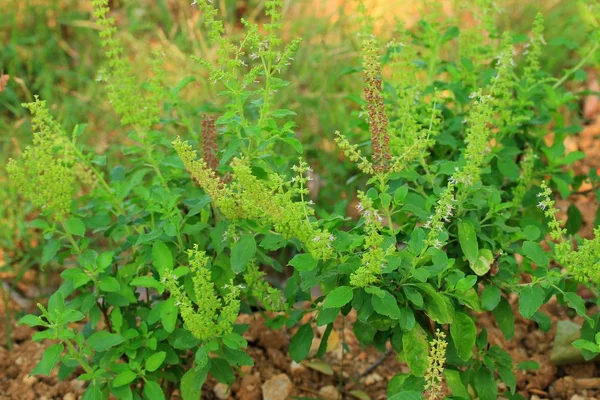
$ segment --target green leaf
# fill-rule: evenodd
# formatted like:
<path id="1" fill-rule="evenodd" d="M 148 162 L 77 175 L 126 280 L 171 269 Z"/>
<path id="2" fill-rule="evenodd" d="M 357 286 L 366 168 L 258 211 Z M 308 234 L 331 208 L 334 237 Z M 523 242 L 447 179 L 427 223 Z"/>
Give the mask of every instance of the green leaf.
<path id="1" fill-rule="evenodd" d="M 161 309 L 160 313 L 161 321 L 165 330 L 171 334 L 174 330 L 176 325 L 178 312 L 178 308 L 176 307 L 174 298 L 171 297 L 163 302 L 161 305 Z"/>
<path id="2" fill-rule="evenodd" d="M 210 371 L 214 378 L 218 381 L 229 385 L 233 383 L 235 379 L 235 377 L 230 365 L 226 360 L 220 358 L 216 358 L 212 360 L 212 364 L 210 370 Z"/>
<path id="3" fill-rule="evenodd" d="M 225 334 L 222 339 L 224 344 L 228 347 L 235 350 L 242 348 L 246 348 L 247 344 L 246 340 L 240 335 L 234 332 L 230 332 L 226 334 Z"/>
<path id="4" fill-rule="evenodd" d="M 478 246 L 477 238 L 473 224 L 469 221 L 460 221 L 458 224 L 458 233 L 459 243 L 462 250 L 466 258 L 470 264 L 474 264 L 477 260 L 479 251 Z"/>
<path id="5" fill-rule="evenodd" d="M 427 370 L 428 344 L 426 333 L 418 323 L 412 330 L 404 333 L 402 337 L 402 341 L 404 352 L 406 362 L 410 368 L 413 375 L 418 376 L 424 376 Z"/>
<path id="6" fill-rule="evenodd" d="M 311 347 L 313 338 L 314 338 L 314 333 L 310 324 L 305 324 L 300 327 L 292 339 L 289 348 L 289 353 L 291 357 L 294 361 L 298 363 L 307 357 Z"/>
<path id="7" fill-rule="evenodd" d="M 145 365 L 145 369 L 148 371 L 152 372 L 157 370 L 162 364 L 166 357 L 166 353 L 165 351 L 161 351 L 154 354 L 147 359 Z"/>
<path id="8" fill-rule="evenodd" d="M 511 307 L 507 300 L 503 297 L 502 297 L 497 307 L 494 309 L 492 311 L 498 325 L 507 340 L 511 340 L 514 335 L 515 329 L 515 318 Z"/>
<path id="9" fill-rule="evenodd" d="M 317 267 L 318 261 L 313 258 L 311 254 L 305 253 L 303 254 L 299 254 L 295 256 L 292 260 L 290 260 L 288 264 L 292 266 L 297 270 L 301 272 L 305 272 L 314 270 Z"/>
<path id="10" fill-rule="evenodd" d="M 297 139 L 293 137 L 285 137 L 281 139 L 281 140 L 288 144 L 292 146 L 297 153 L 302 154 L 303 152 L 303 147 L 301 142 Z"/>
<path id="11" fill-rule="evenodd" d="M 61 277 L 72 282 L 73 284 L 73 288 L 76 289 L 82 286 L 91 281 L 91 277 L 84 272 L 84 271 L 79 268 L 75 267 L 76 268 L 70 268 L 65 270 L 61 273 Z"/>
<path id="12" fill-rule="evenodd" d="M 445 378 L 449 388 L 452 394 L 457 397 L 463 397 L 467 399 L 470 398 L 468 391 L 461 379 L 461 375 L 460 371 L 450 369 L 446 368 L 444 371 Z"/>
<path id="13" fill-rule="evenodd" d="M 572 345 L 577 348 L 582 350 L 586 350 L 589 351 L 593 353 L 600 353 L 600 347 L 599 345 L 587 340 L 581 339 L 579 339 L 574 341 Z"/>
<path id="14" fill-rule="evenodd" d="M 497 307 L 501 300 L 501 294 L 500 290 L 495 285 L 489 284 L 483 291 L 481 295 L 481 304 L 483 309 L 489 311 L 493 310 Z"/>
<path id="15" fill-rule="evenodd" d="M 502 382 L 507 385 L 513 395 L 516 390 L 516 385 L 517 383 L 515 375 L 512 368 L 512 362 L 510 366 L 504 365 L 497 365 L 497 369 L 500 376 Z"/>
<path id="16" fill-rule="evenodd" d="M 105 292 L 118 292 L 120 289 L 120 285 L 118 281 L 113 277 L 111 276 L 107 276 L 100 281 L 99 286 L 100 289 Z"/>
<path id="17" fill-rule="evenodd" d="M 132 382 L 136 379 L 137 375 L 136 373 L 130 370 L 125 370 L 117 375 L 112 382 L 112 386 L 114 387 L 118 387 L 126 385 Z"/>
<path id="18" fill-rule="evenodd" d="M 153 288 L 158 290 L 162 290 L 163 289 L 163 285 L 151 276 L 139 276 L 141 277 L 136 277 L 128 284 L 131 286 L 135 286 Z"/>
<path id="19" fill-rule="evenodd" d="M 395 394 L 388 398 L 388 400 L 420 400 L 423 398 L 421 392 L 410 390 L 412 391 L 403 391 Z"/>
<path id="20" fill-rule="evenodd" d="M 478 257 L 475 263 L 470 265 L 472 270 L 479 276 L 483 276 L 491 269 L 491 265 L 494 259 L 493 253 L 488 249 L 479 249 Z"/>
<path id="21" fill-rule="evenodd" d="M 497 386 L 494 378 L 494 374 L 486 368 L 482 366 L 475 373 L 473 379 L 474 387 L 477 392 L 480 400 L 497 400 Z"/>
<path id="22" fill-rule="evenodd" d="M 104 400 L 104 397 L 101 390 L 100 389 L 96 384 L 90 384 L 83 395 L 81 400 Z"/>
<path id="23" fill-rule="evenodd" d="M 394 193 L 394 201 L 395 205 L 402 205 L 408 193 L 408 186 L 400 186 Z"/>
<path id="24" fill-rule="evenodd" d="M 323 309 L 332 308 L 340 308 L 348 303 L 352 300 L 353 296 L 353 291 L 351 287 L 347 286 L 342 286 L 337 288 L 332 291 L 327 295 L 323 304 Z"/>
<path id="25" fill-rule="evenodd" d="M 133 400 L 133 393 L 130 387 L 128 386 L 123 386 L 115 387 L 113 384 L 110 388 L 110 391 L 117 399 L 122 400 Z"/>
<path id="26" fill-rule="evenodd" d="M 543 303 L 545 298 L 545 292 L 541 287 L 537 286 L 527 286 L 520 292 L 519 297 L 519 311 L 524 318 L 530 319 Z"/>
<path id="27" fill-rule="evenodd" d="M 404 331 L 409 331 L 413 329 L 414 327 L 416 322 L 414 314 L 411 308 L 408 307 L 404 307 L 400 309 L 399 327 Z"/>
<path id="28" fill-rule="evenodd" d="M 528 361 L 523 361 L 518 363 L 517 365 L 517 369 L 522 370 L 539 370 L 540 366 L 538 362 L 530 360 Z"/>
<path id="29" fill-rule="evenodd" d="M 181 379 L 181 384 L 180 389 L 183 400 L 198 400 L 201 396 L 201 390 L 207 377 L 208 372 L 208 368 L 204 368 L 199 371 L 193 367 L 185 373 Z"/>
<path id="30" fill-rule="evenodd" d="M 17 325 L 21 325 L 24 324 L 30 326 L 43 326 L 44 324 L 43 320 L 40 318 L 34 315 L 30 314 L 24 316 L 18 321 Z"/>
<path id="31" fill-rule="evenodd" d="M 424 301 L 422 296 L 418 291 L 411 287 L 405 286 L 403 289 L 404 293 L 410 302 L 411 302 L 416 306 L 420 308 L 424 306 Z"/>
<path id="32" fill-rule="evenodd" d="M 372 305 L 374 310 L 381 315 L 385 315 L 391 318 L 396 320 L 400 319 L 401 314 L 395 297 L 387 291 L 384 291 L 384 297 L 373 296 L 371 300 Z"/>
<path id="33" fill-rule="evenodd" d="M 85 226 L 82 220 L 78 218 L 72 217 L 65 222 L 65 226 L 69 233 L 76 236 L 83 237 L 85 234 Z"/>
<path id="34" fill-rule="evenodd" d="M 447 296 L 437 291 L 429 284 L 419 284 L 418 287 L 423 293 L 426 298 L 424 304 L 427 315 L 432 319 L 441 324 L 448 324 L 453 322 L 454 308 Z"/>
<path id="35" fill-rule="evenodd" d="M 579 316 L 586 318 L 588 318 L 586 309 L 585 302 L 582 297 L 575 293 L 571 292 L 564 292 L 563 296 L 569 307 L 576 311 Z"/>
<path id="36" fill-rule="evenodd" d="M 277 109 L 272 112 L 271 113 L 270 115 L 275 118 L 282 118 L 288 116 L 292 116 L 297 115 L 294 111 L 287 109 Z"/>
<path id="37" fill-rule="evenodd" d="M 173 257 L 171 251 L 166 244 L 159 240 L 156 240 L 153 245 L 152 250 L 152 257 L 154 266 L 161 276 L 167 271 L 172 270 L 174 266 L 174 262 Z"/>
<path id="38" fill-rule="evenodd" d="M 524 255 L 537 265 L 541 267 L 547 268 L 549 265 L 549 259 L 542 248 L 538 243 L 530 241 L 524 242 L 522 247 Z"/>
<path id="39" fill-rule="evenodd" d="M 145 383 L 143 392 L 144 396 L 147 400 L 165 400 L 164 394 L 160 386 L 157 382 L 148 380 Z"/>
<path id="40" fill-rule="evenodd" d="M 57 343 L 47 348 L 44 352 L 40 361 L 36 366 L 31 373 L 31 375 L 49 375 L 59 362 L 61 355 L 64 349 L 64 345 L 61 343 Z"/>
<path id="41" fill-rule="evenodd" d="M 112 347 L 121 344 L 126 340 L 123 337 L 115 333 L 111 333 L 107 331 L 98 331 L 90 336 L 86 340 L 88 344 L 92 349 L 96 351 L 101 352 L 105 351 Z"/>
<path id="42" fill-rule="evenodd" d="M 464 361 L 469 361 L 472 357 L 476 339 L 477 329 L 474 322 L 468 315 L 461 313 L 456 313 L 453 322 L 450 326 L 450 332 L 456 348 L 458 356 Z"/>
<path id="43" fill-rule="evenodd" d="M 572 204 L 571 204 L 567 211 L 567 222 L 565 225 L 568 234 L 573 235 L 577 234 L 583 223 L 583 217 L 578 207 Z"/>
<path id="44" fill-rule="evenodd" d="M 46 264 L 54 258 L 60 248 L 60 244 L 59 241 L 55 240 L 49 240 L 45 245 L 42 252 L 41 263 L 42 266 Z"/>
<path id="45" fill-rule="evenodd" d="M 232 246 L 231 251 L 231 267 L 233 272 L 237 274 L 241 273 L 245 271 L 246 267 L 250 261 L 255 257 L 256 253 L 256 244 L 254 236 L 250 235 L 242 235 L 240 239 Z"/>

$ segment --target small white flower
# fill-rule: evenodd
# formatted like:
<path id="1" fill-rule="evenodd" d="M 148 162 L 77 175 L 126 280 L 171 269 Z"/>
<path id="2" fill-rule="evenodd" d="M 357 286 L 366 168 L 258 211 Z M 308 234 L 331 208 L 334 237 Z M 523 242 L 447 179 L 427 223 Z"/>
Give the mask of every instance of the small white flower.
<path id="1" fill-rule="evenodd" d="M 335 239 L 335 237 L 332 233 L 329 237 L 330 242 L 333 242 Z"/>
<path id="2" fill-rule="evenodd" d="M 362 203 L 359 203 L 356 205 L 356 209 L 360 212 L 362 213 L 364 211 L 364 207 L 363 207 Z"/>
<path id="3" fill-rule="evenodd" d="M 539 37 L 540 41 L 543 45 L 546 45 L 547 44 L 543 36 L 544 35 L 540 35 Z"/>
<path id="4" fill-rule="evenodd" d="M 257 59 L 259 57 L 256 53 L 252 53 L 251 55 L 250 53 L 250 58 L 253 60 Z"/>
<path id="5" fill-rule="evenodd" d="M 537 206 L 539 208 L 542 210 L 545 210 L 546 208 L 546 204 L 544 202 L 540 201 Z"/>
<path id="6" fill-rule="evenodd" d="M 307 204 L 310 205 L 314 205 L 314 201 L 313 200 L 309 200 Z"/>
<path id="7" fill-rule="evenodd" d="M 197 1 L 195 0 L 193 2 L 192 0 L 191 6 L 196 6 L 197 5 Z"/>
<path id="8" fill-rule="evenodd" d="M 321 238 L 319 236 L 315 236 L 313 239 L 313 242 L 319 242 Z"/>
<path id="9" fill-rule="evenodd" d="M 176 307 L 179 307 L 181 304 L 178 300 L 175 304 Z"/>

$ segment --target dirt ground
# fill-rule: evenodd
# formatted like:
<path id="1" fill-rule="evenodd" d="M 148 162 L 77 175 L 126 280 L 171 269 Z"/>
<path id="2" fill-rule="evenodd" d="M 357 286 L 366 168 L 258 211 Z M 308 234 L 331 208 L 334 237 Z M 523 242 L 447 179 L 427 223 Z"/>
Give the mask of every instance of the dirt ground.
<path id="1" fill-rule="evenodd" d="M 294 362 L 285 354 L 292 332 L 286 330 L 274 331 L 266 328 L 264 318 L 259 314 L 241 316 L 239 322 L 251 325 L 245 336 L 249 343 L 248 352 L 255 362 L 254 367 L 243 367 L 229 393 L 226 386 L 211 379 L 206 384 L 203 399 L 220 399 L 260 400 L 270 384 L 279 383 L 290 393 L 289 398 L 299 397 L 328 400 L 347 399 L 363 399 L 382 400 L 387 398 L 387 383 L 396 373 L 409 371 L 407 366 L 397 361 L 394 351 L 384 355 L 373 348 L 361 348 L 351 329 L 354 317 L 351 313 L 344 322 L 339 318 L 328 342 L 327 352 L 321 361 L 311 357 L 300 365 Z M 580 388 L 578 383 L 583 382 L 589 387 L 597 383 L 600 389 L 600 379 L 595 379 L 599 366 L 595 363 L 578 364 L 558 367 L 551 364 L 550 355 L 557 320 L 568 320 L 581 323 L 579 317 L 573 318 L 553 300 L 542 308 L 553 320 L 553 329 L 546 333 L 540 331 L 535 323 L 519 317 L 516 309 L 517 297 L 510 300 L 515 308 L 516 322 L 515 337 L 507 342 L 489 314 L 478 315 L 478 326 L 487 330 L 490 343 L 497 344 L 510 353 L 516 364 L 522 361 L 537 361 L 541 367 L 536 371 L 516 371 L 518 392 L 528 399 L 600 399 L 600 390 Z M 40 359 L 44 349 L 52 343 L 39 344 L 29 341 L 35 330 L 23 326 L 15 328 L 12 333 L 13 348 L 10 352 L 6 347 L 6 326 L 0 324 L 0 400 L 74 400 L 80 398 L 84 384 L 72 377 L 62 382 L 58 381 L 56 369 L 50 377 L 30 377 L 29 373 Z M 323 330 L 315 328 L 316 334 L 311 354 L 316 353 Z M 339 378 L 341 372 L 344 378 L 341 384 Z M 500 391 L 507 389 L 500 383 Z M 342 344 L 342 340 L 347 344 L 347 350 Z"/>

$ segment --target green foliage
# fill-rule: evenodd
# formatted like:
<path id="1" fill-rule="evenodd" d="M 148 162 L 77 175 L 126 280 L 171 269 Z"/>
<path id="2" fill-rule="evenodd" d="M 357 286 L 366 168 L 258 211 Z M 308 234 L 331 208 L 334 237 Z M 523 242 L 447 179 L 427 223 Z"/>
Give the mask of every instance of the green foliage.
<path id="1" fill-rule="evenodd" d="M 536 17 L 527 54 L 518 54 L 515 35 L 494 28 L 490 1 L 475 2 L 487 35 L 474 28 L 459 27 L 456 20 L 427 16 L 410 33 L 401 27 L 386 47 L 380 45 L 368 17 L 363 16 L 360 36 L 362 61 L 363 80 L 363 97 L 347 135 L 334 134 L 343 162 L 331 161 L 314 171 L 307 161 L 318 147 L 305 147 L 295 136 L 294 111 L 278 107 L 278 98 L 288 85 L 282 76 L 299 50 L 300 40 L 283 41 L 282 0 L 266 1 L 266 23 L 244 21 L 241 36 L 227 35 L 224 23 L 210 0 L 197 1 L 215 58 L 195 57 L 225 100 L 204 108 L 201 138 L 177 128 L 193 126 L 179 107 L 178 89 L 166 83 L 162 53 L 154 55 L 150 80 L 139 85 L 105 0 L 92 1 L 106 58 L 103 75 L 109 98 L 131 140 L 121 148 L 124 158 L 98 156 L 75 140 L 83 132 L 77 128 L 69 139 L 41 100 L 29 104 L 34 131 L 33 145 L 7 167 L 23 196 L 41 210 L 46 221 L 35 224 L 47 239 L 41 261 L 61 265 L 63 284 L 38 314 L 25 316 L 20 322 L 41 328 L 33 340 L 53 340 L 33 373 L 48 374 L 59 364 L 70 372 L 80 367 L 81 379 L 89 382 L 84 398 L 170 398 L 176 386 L 185 399 L 198 398 L 208 374 L 230 386 L 241 366 L 252 365 L 237 317 L 243 310 L 278 311 L 280 320 L 294 330 L 289 355 L 298 363 L 309 355 L 314 337 L 313 323 L 330 326 L 338 315 L 356 311 L 355 334 L 361 343 L 383 345 L 389 340 L 414 376 L 390 382 L 390 398 L 437 398 L 444 375 L 455 397 L 474 390 L 480 399 L 497 399 L 497 376 L 514 395 L 516 384 L 510 355 L 488 343 L 485 331 L 478 332 L 473 315 L 490 310 L 507 339 L 514 335 L 514 314 L 506 298 L 519 294 L 519 313 L 543 326 L 542 304 L 554 295 L 592 324 L 576 286 L 598 277 L 599 231 L 574 249 L 556 216 L 552 187 L 567 197 L 583 179 L 563 168 L 580 156 L 566 153 L 560 141 L 577 130 L 563 116 L 579 99 L 563 86 L 576 71 L 555 78 L 542 71 L 544 18 Z M 344 194 L 357 199 L 358 217 L 346 212 L 347 202 L 340 196 L 332 203 L 319 201 L 316 180 L 322 174 L 331 193 L 345 186 L 335 172 L 339 163 L 358 189 Z M 288 264 L 293 271 L 283 290 L 270 285 L 264 275 L 271 269 L 280 271 Z M 544 217 L 550 218 L 549 232 L 556 243 L 548 253 L 538 241 L 545 236 Z M 311 300 L 312 317 L 296 327 L 307 309 L 297 306 L 297 300 Z M 547 145 L 543 137 L 550 125 L 556 133 L 554 145 Z M 596 353 L 598 343 L 578 342 L 577 346 Z M 314 300 L 309 293 L 318 284 L 326 295 Z M 541 202 L 536 205 L 535 192 L 541 188 Z M 71 323 L 85 320 L 83 330 Z M 542 180 L 551 175 L 551 187 Z"/>

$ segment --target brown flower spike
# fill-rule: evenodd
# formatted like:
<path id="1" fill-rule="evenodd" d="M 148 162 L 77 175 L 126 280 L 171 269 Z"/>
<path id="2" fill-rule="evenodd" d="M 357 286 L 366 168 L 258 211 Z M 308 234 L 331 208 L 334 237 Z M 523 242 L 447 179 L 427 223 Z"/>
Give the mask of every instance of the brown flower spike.
<path id="1" fill-rule="evenodd" d="M 377 51 L 378 47 L 375 39 L 371 38 L 363 41 L 363 51 L 364 63 L 363 68 L 364 94 L 367 105 L 367 110 L 373 150 L 372 160 L 374 169 L 376 173 L 382 173 L 388 170 L 391 157 L 389 145 L 388 121 L 382 91 L 381 68 Z"/>
<path id="2" fill-rule="evenodd" d="M 216 170 L 219 164 L 219 160 L 217 155 L 218 151 L 217 134 L 215 123 L 215 117 L 207 115 L 204 115 L 201 123 L 202 133 L 201 131 L 202 139 L 202 149 L 203 157 L 208 167 L 214 171 Z"/>
<path id="3" fill-rule="evenodd" d="M 2 93 L 6 87 L 10 78 L 10 76 L 6 74 L 0 74 L 0 93 Z"/>

